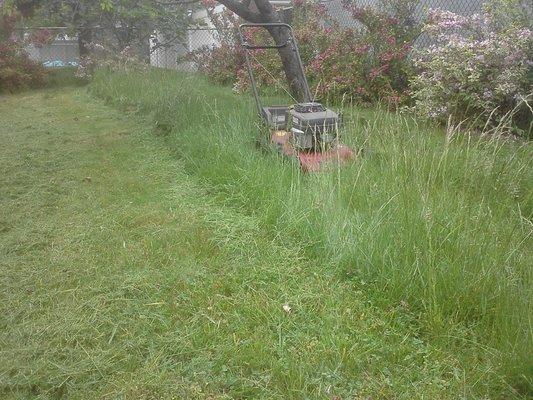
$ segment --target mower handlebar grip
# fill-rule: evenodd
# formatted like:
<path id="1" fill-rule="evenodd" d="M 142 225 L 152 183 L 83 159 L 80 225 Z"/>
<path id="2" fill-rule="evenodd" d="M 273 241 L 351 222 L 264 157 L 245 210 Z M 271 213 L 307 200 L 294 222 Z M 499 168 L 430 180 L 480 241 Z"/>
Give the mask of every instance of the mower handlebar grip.
<path id="1" fill-rule="evenodd" d="M 280 45 L 264 45 L 266 46 L 258 45 L 251 45 L 246 42 L 243 42 L 242 45 L 244 47 L 247 49 L 278 49 L 287 46 L 288 42 L 285 43 Z"/>

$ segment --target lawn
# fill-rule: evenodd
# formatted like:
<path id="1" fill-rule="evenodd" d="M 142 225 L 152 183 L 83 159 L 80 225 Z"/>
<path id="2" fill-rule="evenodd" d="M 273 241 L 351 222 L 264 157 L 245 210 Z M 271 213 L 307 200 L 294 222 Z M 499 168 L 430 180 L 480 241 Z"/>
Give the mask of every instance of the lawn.
<path id="1" fill-rule="evenodd" d="M 149 76 L 101 75 L 89 89 L 51 89 L 0 98 L 0 170 L 0 276 L 1 282 L 0 397 L 10 399 L 44 398 L 93 399 L 208 399 L 245 398 L 281 399 L 416 398 L 527 398 L 530 388 L 531 328 L 528 321 L 531 304 L 531 150 L 525 145 L 454 137 L 384 111 L 352 113 L 346 140 L 368 150 L 352 165 L 320 175 L 302 176 L 296 166 L 253 148 L 256 132 L 251 101 L 193 78 L 154 72 Z M 101 97 L 126 111 L 116 111 L 93 97 Z"/>

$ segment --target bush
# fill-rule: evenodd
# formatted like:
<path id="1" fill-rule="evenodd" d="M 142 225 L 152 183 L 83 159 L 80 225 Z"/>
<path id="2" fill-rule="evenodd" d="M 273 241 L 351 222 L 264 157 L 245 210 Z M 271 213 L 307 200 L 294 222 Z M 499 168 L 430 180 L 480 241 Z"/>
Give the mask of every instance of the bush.
<path id="1" fill-rule="evenodd" d="M 239 71 L 243 68 L 244 60 L 237 48 L 226 43 L 224 43 L 217 47 L 205 47 L 193 53 L 189 57 L 197 66 L 199 72 L 207 76 L 211 81 L 223 85 L 235 84 Z"/>
<path id="2" fill-rule="evenodd" d="M 8 15 L 0 16 L 0 92 L 14 92 L 23 89 L 33 87 L 41 87 L 44 83 L 46 74 L 44 68 L 39 64 L 32 61 L 24 50 L 22 41 L 15 33 L 15 27 L 21 18 L 19 14 L 14 13 Z"/>
<path id="3" fill-rule="evenodd" d="M 344 7 L 360 25 L 360 28 L 342 29 L 338 27 L 329 28 L 331 40 L 329 46 L 312 60 L 309 73 L 318 83 L 318 93 L 327 96 L 347 96 L 360 103 L 384 101 L 394 108 L 400 103 L 406 101 L 409 78 L 412 72 L 411 63 L 408 57 L 414 40 L 419 34 L 418 26 L 411 18 L 416 1 L 408 0 L 396 0 L 392 2 L 383 2 L 380 7 L 362 7 L 352 2 L 344 1 Z"/>
<path id="4" fill-rule="evenodd" d="M 432 10 L 425 30 L 436 42 L 428 48 L 420 51 L 416 59 L 416 66 L 421 70 L 413 81 L 413 92 L 416 99 L 416 110 L 422 115 L 445 123 L 451 117 L 455 123 L 467 121 L 470 126 L 477 128 L 490 127 L 524 132 L 531 129 L 531 112 L 526 103 L 531 100 L 533 62 L 531 57 L 533 33 L 529 28 L 512 23 L 500 24 L 496 13 L 498 8 L 486 8 L 484 15 L 474 15 L 465 17 L 446 11 Z"/>
<path id="5" fill-rule="evenodd" d="M 14 92 L 26 88 L 41 87 L 44 83 L 46 74 L 44 68 L 39 64 L 31 60 L 18 43 L 9 40 L 0 43 L 0 92 Z"/>
<path id="6" fill-rule="evenodd" d="M 294 2 L 292 25 L 299 44 L 301 56 L 311 85 L 315 87 L 314 91 L 322 98 L 335 98 L 348 97 L 353 100 L 365 103 L 383 100 L 394 107 L 406 99 L 408 83 L 412 69 L 408 56 L 413 42 L 420 30 L 412 19 L 415 0 L 396 0 L 392 2 L 384 2 L 380 8 L 361 7 L 347 1 L 342 5 L 361 25 L 357 28 L 344 28 L 327 16 L 324 6 L 313 2 L 300 1 Z M 220 84 L 235 84 L 236 91 L 242 91 L 248 88 L 249 83 L 245 68 L 243 51 L 238 44 L 237 29 L 240 20 L 230 12 L 214 13 L 214 3 L 204 3 L 211 21 L 217 30 L 217 38 L 222 45 L 218 47 L 205 47 L 191 54 L 190 58 L 196 63 L 200 72 L 205 74 L 213 81 Z M 251 61 L 258 85 L 272 87 L 276 80 L 283 81 L 284 75 L 279 58 L 274 51 L 255 50 Z M 248 40 L 256 43 L 268 41 L 270 36 L 262 29 L 250 29 Z"/>
<path id="7" fill-rule="evenodd" d="M 87 49 L 91 51 L 91 55 L 87 56 L 81 57 L 76 71 L 75 76 L 78 80 L 87 82 L 92 78 L 94 73 L 97 68 L 101 68 L 111 72 L 118 71 L 127 72 L 131 71 L 140 72 L 146 72 L 149 67 L 139 59 L 131 47 L 127 46 L 118 52 L 114 50 L 97 43 L 91 43 L 87 45 Z"/>

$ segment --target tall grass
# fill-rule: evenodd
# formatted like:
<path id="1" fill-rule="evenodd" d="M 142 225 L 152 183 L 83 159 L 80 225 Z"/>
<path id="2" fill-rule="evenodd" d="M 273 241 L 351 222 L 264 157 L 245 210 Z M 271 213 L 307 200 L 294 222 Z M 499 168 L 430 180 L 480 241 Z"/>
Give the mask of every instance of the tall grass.
<path id="1" fill-rule="evenodd" d="M 324 273 L 334 273 L 367 290 L 385 308 L 400 304 L 418 313 L 417 327 L 420 331 L 446 347 L 458 340 L 469 342 L 474 351 L 489 351 L 498 355 L 502 372 L 515 387 L 528 392 L 532 386 L 533 335 L 531 320 L 533 279 L 532 274 L 532 152 L 529 144 L 460 133 L 451 128 L 445 131 L 402 115 L 379 110 L 346 109 L 345 142 L 364 151 L 352 164 L 317 174 L 303 175 L 295 163 L 256 149 L 255 140 L 259 129 L 251 97 L 233 95 L 229 89 L 213 87 L 200 78 L 162 71 L 152 71 L 145 75 L 100 72 L 91 86 L 92 92 L 114 104 L 143 114 L 159 127 L 165 141 L 184 161 L 188 170 L 206 182 L 222 202 L 257 216 L 272 235 L 283 241 L 298 241 L 306 250 L 308 257 L 323 265 Z M 468 333 L 459 338 L 453 333 L 464 328 Z"/>

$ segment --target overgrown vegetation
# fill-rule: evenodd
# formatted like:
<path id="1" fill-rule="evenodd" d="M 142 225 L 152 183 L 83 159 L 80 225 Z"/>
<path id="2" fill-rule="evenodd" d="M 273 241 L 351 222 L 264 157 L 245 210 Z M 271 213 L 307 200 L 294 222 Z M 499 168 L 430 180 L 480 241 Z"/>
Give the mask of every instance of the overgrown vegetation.
<path id="1" fill-rule="evenodd" d="M 43 67 L 37 63 L 29 59 L 23 48 L 23 43 L 15 39 L 13 30 L 18 19 L 17 15 L 8 16 L 6 15 L 0 15 L 0 92 L 15 92 L 27 88 L 34 88 L 43 86 L 45 79 L 45 71 Z"/>
<path id="2" fill-rule="evenodd" d="M 533 32 L 517 19 L 513 21 L 503 20 L 493 9 L 487 8 L 484 15 L 474 15 L 467 17 L 439 10 L 431 12 L 425 31 L 436 41 L 430 48 L 419 51 L 420 57 L 417 61 L 420 73 L 413 77 L 414 96 L 416 100 L 416 110 L 424 116 L 446 123 L 450 117 L 457 123 L 465 122 L 469 125 L 480 129 L 493 128 L 497 131 L 515 131 L 523 136 L 533 136 L 533 65 L 531 57 L 533 53 Z"/>
<path id="3" fill-rule="evenodd" d="M 350 28 L 345 27 L 329 17 L 323 5 L 307 1 L 295 1 L 291 23 L 298 41 L 303 62 L 315 93 L 322 98 L 347 97 L 359 103 L 370 103 L 382 101 L 394 108 L 407 99 L 407 89 L 412 69 L 407 57 L 421 27 L 413 20 L 412 14 L 417 1 L 411 0 L 396 0 L 392 2 L 383 2 L 381 11 L 373 7 L 363 7 L 354 2 L 343 2 L 343 7 L 361 26 Z M 248 89 L 248 79 L 245 69 L 244 56 L 239 44 L 237 28 L 242 21 L 229 11 L 215 12 L 216 1 L 205 1 L 205 5 L 211 21 L 217 32 L 217 38 L 221 45 L 199 49 L 189 56 L 196 64 L 201 72 L 207 75 L 213 82 L 226 85 L 231 83 L 238 92 Z M 253 54 L 252 63 L 259 86 L 272 87 L 278 81 L 284 81 L 282 66 L 275 51 L 255 50 Z M 249 41 L 255 43 L 269 43 L 269 34 L 261 28 L 247 30 Z"/>
<path id="4" fill-rule="evenodd" d="M 228 134 L 230 126 L 252 127 L 250 121 L 233 121 L 218 113 L 219 130 L 209 119 L 186 134 L 210 134 L 231 141 L 210 154 L 221 162 L 235 161 L 227 175 L 209 176 L 216 163 L 211 157 L 198 179 L 184 170 L 197 171 L 191 148 L 173 148 L 184 138 L 155 136 L 144 114 L 159 104 L 159 97 L 138 99 L 137 85 L 128 92 L 119 86 L 119 76 L 113 76 L 109 90 L 123 92 L 122 105 L 144 111 L 141 119 L 119 114 L 84 93 L 62 88 L 1 98 L 0 157 L 0 276 L 2 300 L 0 304 L 0 395 L 1 399 L 231 399 L 436 398 L 440 399 L 519 397 L 500 374 L 501 355 L 477 342 L 470 330 L 456 324 L 448 325 L 439 343 L 417 319 L 417 308 L 405 302 L 389 307 L 377 307 L 371 281 L 364 283 L 321 258 L 307 258 L 299 240 L 287 228 L 274 235 L 262 214 L 269 191 L 264 180 L 280 172 L 283 183 L 273 182 L 273 207 L 279 207 L 280 184 L 296 183 L 290 200 L 297 200 L 314 183 L 291 175 L 290 168 L 254 152 L 250 143 L 251 131 Z M 273 171 L 267 176 L 258 175 L 255 195 L 241 163 L 246 154 L 250 175 L 268 167 Z M 182 85 L 177 92 L 167 92 L 167 99 L 186 105 Z M 225 91 L 210 91 L 233 105 L 246 106 Z M 149 97 L 174 83 L 165 74 Z M 302 233 L 308 228 L 305 219 L 293 227 Z M 176 158 L 176 150 L 189 155 L 185 164 Z M 195 91 L 189 105 L 204 104 Z M 293 222 L 308 216 L 306 209 L 292 217 Z M 244 204 L 246 196 L 255 196 L 255 207 Z M 223 154 L 238 142 L 246 147 Z M 207 117 L 202 110 L 193 120 Z M 110 92 L 97 85 L 100 95 Z M 171 101 L 164 113 L 177 105 Z M 243 192 L 237 187 L 240 173 Z M 369 194 L 368 201 L 381 201 Z M 324 193 L 320 187 L 316 199 Z"/>
<path id="5" fill-rule="evenodd" d="M 343 7 L 358 25 L 349 27 L 343 26 L 328 16 L 323 5 L 305 1 L 295 2 L 291 22 L 298 40 L 302 57 L 313 91 L 320 99 L 340 102 L 347 99 L 360 105 L 380 103 L 393 110 L 402 105 L 416 105 L 412 109 L 419 115 L 445 125 L 450 117 L 453 122 L 484 132 L 512 133 L 527 137 L 533 134 L 532 88 L 533 84 L 533 34 L 531 30 L 530 5 L 520 0 L 490 0 L 485 3 L 483 13 L 467 17 L 441 10 L 430 10 L 428 18 L 423 17 L 416 0 L 399 0 L 379 2 L 379 7 L 361 6 L 356 1 L 344 0 Z M 248 79 L 245 69 L 243 52 L 238 44 L 237 27 L 241 21 L 228 11 L 214 13 L 215 1 L 204 1 L 209 16 L 218 33 L 219 46 L 201 48 L 190 56 L 196 63 L 200 71 L 216 83 L 225 85 L 232 84 L 238 93 L 248 89 Z M 252 65 L 259 85 L 269 89 L 283 81 L 283 70 L 275 51 L 255 50 L 253 54 Z M 257 43 L 269 41 L 269 34 L 260 28 L 249 31 L 248 41 Z M 422 31 L 430 45 L 414 44 Z"/>
<path id="6" fill-rule="evenodd" d="M 228 89 L 213 87 L 196 77 L 178 75 L 174 72 L 152 71 L 145 75 L 102 72 L 92 85 L 93 93 L 116 105 L 135 109 L 152 120 L 164 132 L 166 145 L 183 158 L 186 169 L 211 187 L 220 201 L 253 217 L 274 237 L 299 245 L 321 274 L 333 276 L 369 294 L 383 309 L 415 316 L 411 324 L 420 336 L 443 349 L 455 351 L 465 357 L 467 381 L 482 369 L 486 375 L 476 380 L 474 392 L 479 396 L 501 397 L 531 394 L 532 332 L 530 322 L 532 275 L 531 235 L 532 231 L 532 154 L 529 144 L 461 134 L 451 128 L 446 133 L 401 115 L 384 112 L 345 110 L 347 122 L 345 138 L 352 146 L 365 148 L 362 156 L 350 166 L 318 175 L 301 175 L 298 168 L 277 158 L 257 151 L 253 143 L 258 129 L 249 98 L 233 96 Z"/>

